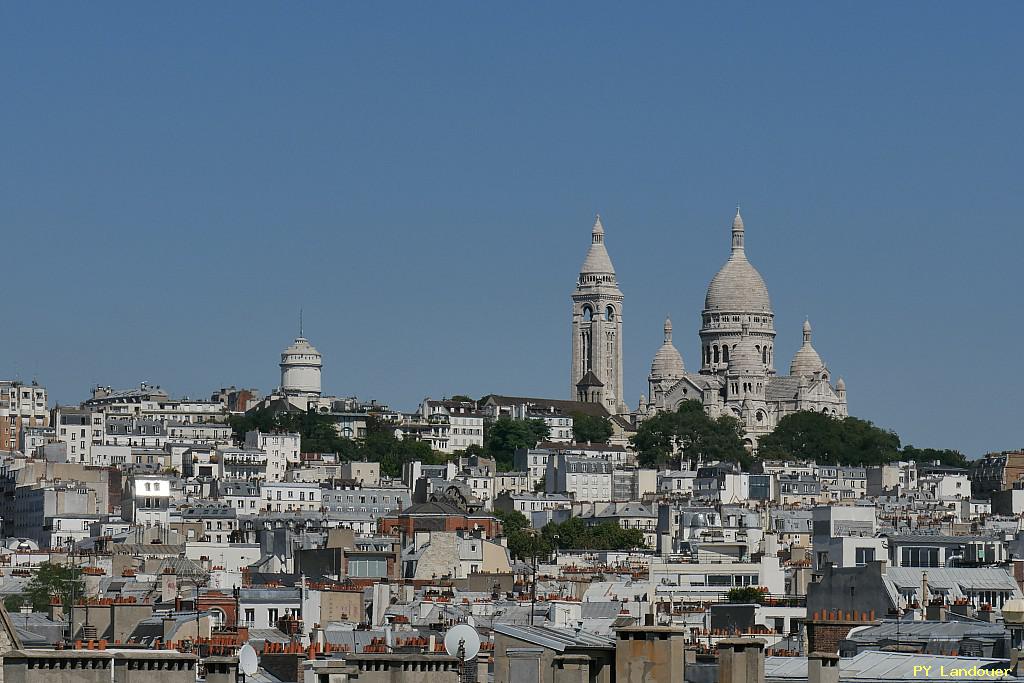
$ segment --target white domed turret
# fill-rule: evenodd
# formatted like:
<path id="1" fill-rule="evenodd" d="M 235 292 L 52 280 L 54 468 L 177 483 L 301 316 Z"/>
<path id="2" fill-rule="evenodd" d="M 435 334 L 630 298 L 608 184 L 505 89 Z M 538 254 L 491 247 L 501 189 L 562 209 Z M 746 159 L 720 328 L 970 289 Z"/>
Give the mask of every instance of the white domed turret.
<path id="1" fill-rule="evenodd" d="M 729 258 L 711 281 L 707 290 L 700 331 L 701 345 L 701 372 L 705 374 L 719 374 L 727 368 L 732 347 L 738 342 L 742 325 L 748 325 L 754 351 L 760 356 L 762 365 L 768 374 L 774 374 L 774 316 L 767 288 L 761 275 L 747 259 L 745 252 L 745 226 L 738 208 L 731 227 L 731 252 Z"/>
<path id="2" fill-rule="evenodd" d="M 600 282 L 605 281 L 615 283 L 615 271 L 604 243 L 604 231 L 600 216 L 597 214 L 592 230 L 592 242 L 580 271 L 580 282 Z"/>
<path id="3" fill-rule="evenodd" d="M 281 390 L 285 395 L 294 396 L 319 397 L 321 393 L 321 380 L 322 358 L 320 352 L 303 337 L 299 335 L 291 345 L 282 352 L 280 365 L 281 373 Z"/>
<path id="4" fill-rule="evenodd" d="M 672 323 L 670 318 L 666 318 L 663 329 L 664 333 L 664 339 L 663 344 L 656 353 L 651 366 L 651 379 L 679 379 L 683 377 L 685 370 L 682 357 L 672 342 Z"/>
<path id="5" fill-rule="evenodd" d="M 740 340 L 732 350 L 728 365 L 727 375 L 763 375 L 765 371 L 760 355 L 755 348 L 753 341 L 749 334 L 747 326 L 743 325 Z"/>
<path id="6" fill-rule="evenodd" d="M 811 342 L 812 329 L 808 320 L 805 320 L 803 327 L 803 341 L 801 346 L 793 357 L 790 367 L 790 376 L 806 376 L 811 375 L 821 370 L 824 366 L 822 359 L 814 348 Z"/>
<path id="7" fill-rule="evenodd" d="M 729 400 L 740 400 L 747 401 L 751 399 L 759 402 L 763 401 L 766 378 L 766 371 L 759 353 L 755 346 L 755 341 L 750 335 L 747 325 L 743 323 L 739 342 L 733 347 L 725 374 L 726 380 L 726 395 Z M 744 403 L 742 413 L 745 417 L 755 415 L 750 404 Z"/>
<path id="8" fill-rule="evenodd" d="M 705 309 L 733 312 L 764 312 L 771 313 L 772 309 L 766 285 L 760 273 L 746 258 L 744 245 L 745 227 L 738 208 L 732 226 L 732 243 L 730 257 L 711 281 L 706 294 Z"/>

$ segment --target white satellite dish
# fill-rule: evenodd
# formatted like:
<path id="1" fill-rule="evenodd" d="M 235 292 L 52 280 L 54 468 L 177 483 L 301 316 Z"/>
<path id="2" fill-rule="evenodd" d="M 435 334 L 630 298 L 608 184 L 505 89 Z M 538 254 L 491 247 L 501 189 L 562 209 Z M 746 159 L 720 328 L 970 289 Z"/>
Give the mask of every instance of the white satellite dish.
<path id="1" fill-rule="evenodd" d="M 476 657 L 480 649 L 480 638 L 475 628 L 467 624 L 459 624 L 450 629 L 446 634 L 444 642 L 446 651 L 449 656 L 460 657 L 460 643 L 464 651 L 463 656 L 466 660 L 471 660 Z"/>
<path id="2" fill-rule="evenodd" d="M 256 651 L 252 646 L 247 643 L 238 650 L 239 669 L 245 676 L 250 676 L 256 673 L 259 667 L 258 658 Z"/>

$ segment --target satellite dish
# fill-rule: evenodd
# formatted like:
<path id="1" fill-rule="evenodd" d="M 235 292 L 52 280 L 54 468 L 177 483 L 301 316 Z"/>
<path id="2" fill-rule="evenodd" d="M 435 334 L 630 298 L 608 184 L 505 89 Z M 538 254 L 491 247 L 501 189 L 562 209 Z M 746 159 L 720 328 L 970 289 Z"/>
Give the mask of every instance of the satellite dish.
<path id="1" fill-rule="evenodd" d="M 480 649 L 480 638 L 475 628 L 467 624 L 459 624 L 450 629 L 446 634 L 444 642 L 446 651 L 449 656 L 460 657 L 460 644 L 463 650 L 462 657 L 468 661 L 476 657 Z"/>
<path id="2" fill-rule="evenodd" d="M 239 669 L 245 676 L 250 676 L 256 673 L 259 667 L 257 654 L 255 649 L 247 643 L 238 650 Z"/>

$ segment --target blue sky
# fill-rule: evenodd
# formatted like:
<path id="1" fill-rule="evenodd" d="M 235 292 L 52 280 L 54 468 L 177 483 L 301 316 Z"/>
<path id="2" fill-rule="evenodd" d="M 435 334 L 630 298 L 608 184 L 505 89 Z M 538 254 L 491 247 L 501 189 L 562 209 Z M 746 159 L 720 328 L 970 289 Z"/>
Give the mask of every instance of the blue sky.
<path id="1" fill-rule="evenodd" d="M 891 428 L 914 445 L 960 448 L 970 455 L 1021 446 L 1022 311 L 1020 277 L 1022 172 L 1020 3 L 716 3 L 712 6 L 606 3 L 5 3 L 1 5 L 0 203 L 7 321 L 0 375 L 39 379 L 59 402 L 78 402 L 95 382 L 123 387 L 145 380 L 180 394 L 201 396 L 222 385 L 276 386 L 278 355 L 296 333 L 298 308 L 305 308 L 306 334 L 325 355 L 324 389 L 410 408 L 425 395 L 504 393 L 563 397 L 569 393 L 569 297 L 599 210 L 624 294 L 627 399 L 637 402 L 668 313 L 687 367 L 698 366 L 698 318 L 707 284 L 728 254 L 730 219 L 737 203 L 744 207 L 748 254 L 767 281 L 776 312 L 778 360 L 786 368 L 809 315 L 820 354 L 848 384 L 852 413 Z"/>

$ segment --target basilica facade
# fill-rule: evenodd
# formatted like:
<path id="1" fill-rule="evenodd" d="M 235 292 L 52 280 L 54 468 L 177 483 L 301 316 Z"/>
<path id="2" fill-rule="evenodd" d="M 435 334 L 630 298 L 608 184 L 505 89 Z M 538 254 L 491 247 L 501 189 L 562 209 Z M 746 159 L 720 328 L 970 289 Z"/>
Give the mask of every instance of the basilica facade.
<path id="1" fill-rule="evenodd" d="M 743 423 L 748 447 L 756 448 L 759 437 L 771 432 L 782 416 L 806 409 L 840 417 L 847 416 L 846 386 L 841 377 L 833 385 L 832 374 L 812 344 L 812 330 L 808 320 L 803 325 L 803 341 L 784 376 L 776 373 L 774 350 L 775 335 L 774 314 L 765 281 L 745 255 L 745 225 L 738 209 L 731 227 L 730 256 L 708 286 L 699 327 L 700 351 L 699 371 L 688 371 L 672 339 L 672 321 L 664 322 L 664 342 L 654 356 L 648 380 L 649 392 L 631 412 L 622 398 L 622 367 L 623 297 L 604 242 L 604 229 L 599 216 L 592 230 L 592 241 L 572 296 L 572 396 L 577 400 L 602 403 L 611 414 L 630 416 L 636 423 L 663 411 L 675 410 L 684 400 L 700 400 L 709 416 L 731 415 Z"/>

